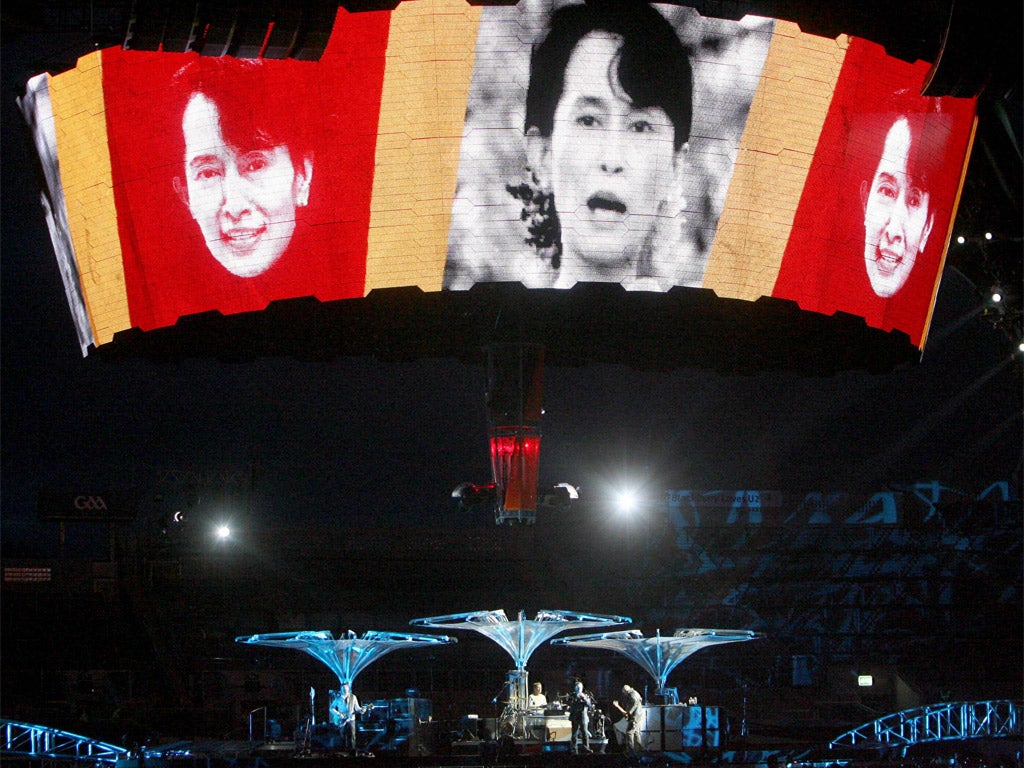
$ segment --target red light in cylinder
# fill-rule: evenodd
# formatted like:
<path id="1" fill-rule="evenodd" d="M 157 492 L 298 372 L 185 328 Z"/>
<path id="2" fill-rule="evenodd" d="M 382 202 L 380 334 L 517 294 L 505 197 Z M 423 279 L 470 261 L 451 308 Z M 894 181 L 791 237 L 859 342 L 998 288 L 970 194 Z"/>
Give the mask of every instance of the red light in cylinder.
<path id="1" fill-rule="evenodd" d="M 539 467 L 541 404 L 543 369 L 543 347 L 535 344 L 511 343 L 491 345 L 488 349 L 488 434 L 491 452 L 492 474 L 497 493 L 495 516 L 498 523 L 534 523 L 536 515 Z"/>
<path id="2" fill-rule="evenodd" d="M 499 500 L 501 508 L 507 512 L 535 512 L 537 507 L 537 489 L 539 465 L 540 433 L 538 428 L 525 426 L 494 427 L 490 431 L 490 446 L 493 477 L 501 495 Z"/>

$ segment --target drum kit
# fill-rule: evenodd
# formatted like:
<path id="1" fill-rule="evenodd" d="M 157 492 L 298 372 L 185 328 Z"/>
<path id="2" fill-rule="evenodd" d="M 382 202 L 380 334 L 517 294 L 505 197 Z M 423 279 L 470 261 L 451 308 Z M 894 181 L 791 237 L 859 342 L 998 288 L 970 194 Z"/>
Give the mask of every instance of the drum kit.
<path id="1" fill-rule="evenodd" d="M 540 707 L 521 708 L 514 698 L 506 703 L 499 720 L 500 732 L 514 739 L 525 739 L 543 741 L 569 741 L 571 734 L 571 724 L 569 718 L 569 693 L 556 696 L 545 705 Z M 606 716 L 597 704 L 595 698 L 591 695 L 592 704 L 588 709 L 590 733 L 592 741 L 603 741 L 606 737 L 605 724 Z"/>

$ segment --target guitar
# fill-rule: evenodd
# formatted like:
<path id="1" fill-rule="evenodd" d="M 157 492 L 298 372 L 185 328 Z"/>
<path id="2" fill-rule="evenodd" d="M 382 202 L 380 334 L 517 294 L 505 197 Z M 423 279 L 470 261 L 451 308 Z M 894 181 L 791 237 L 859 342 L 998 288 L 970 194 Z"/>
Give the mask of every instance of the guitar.
<path id="1" fill-rule="evenodd" d="M 333 720 L 336 720 L 336 724 L 344 726 L 354 721 L 356 717 L 364 714 L 373 708 L 373 704 L 369 703 L 351 711 L 348 715 L 343 718 L 343 713 L 341 709 L 336 706 L 331 706 L 330 711 Z"/>

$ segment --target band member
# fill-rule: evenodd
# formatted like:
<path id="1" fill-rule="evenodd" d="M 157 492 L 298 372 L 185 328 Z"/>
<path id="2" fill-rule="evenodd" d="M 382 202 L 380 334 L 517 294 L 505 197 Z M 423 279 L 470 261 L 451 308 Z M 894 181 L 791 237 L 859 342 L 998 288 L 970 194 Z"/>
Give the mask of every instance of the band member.
<path id="1" fill-rule="evenodd" d="M 540 709 L 547 706 L 548 702 L 546 696 L 543 692 L 543 688 L 541 682 L 534 682 L 528 700 L 528 709 Z"/>
<path id="2" fill-rule="evenodd" d="M 330 708 L 331 722 L 336 725 L 341 726 L 346 748 L 352 751 L 356 751 L 356 717 L 362 711 L 358 699 L 351 689 L 351 685 L 347 682 L 342 684 L 341 689 L 334 697 Z"/>
<path id="3" fill-rule="evenodd" d="M 573 754 L 578 754 L 580 748 L 577 741 L 582 740 L 582 752 L 591 754 L 590 737 L 590 709 L 596 705 L 591 693 L 585 691 L 582 681 L 575 681 L 573 692 L 569 696 L 568 701 L 569 717 L 571 725 L 571 734 L 570 745 Z"/>
<path id="4" fill-rule="evenodd" d="M 624 707 L 616 700 L 612 705 L 627 717 L 627 728 L 624 748 L 627 753 L 635 753 L 640 751 L 642 747 L 640 734 L 641 724 L 640 716 L 642 711 L 642 699 L 639 693 L 629 685 L 623 685 L 622 690 L 626 702 Z"/>

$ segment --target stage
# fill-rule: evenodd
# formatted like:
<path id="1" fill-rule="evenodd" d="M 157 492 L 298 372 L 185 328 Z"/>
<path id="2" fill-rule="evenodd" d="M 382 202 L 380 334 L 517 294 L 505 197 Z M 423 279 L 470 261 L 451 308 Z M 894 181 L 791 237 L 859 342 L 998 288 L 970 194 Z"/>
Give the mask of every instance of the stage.
<path id="1" fill-rule="evenodd" d="M 118 768 L 147 768 L 192 765 L 201 762 L 209 766 L 230 765 L 239 768 L 246 766 L 270 768 L 325 768 L 361 765 L 434 768 L 500 768 L 523 768 L 547 766 L 577 766 L 589 768 L 615 768 L 622 766 L 712 765 L 767 766 L 777 763 L 786 753 L 772 750 L 738 751 L 647 751 L 635 754 L 601 751 L 607 745 L 596 745 L 593 753 L 572 754 L 567 742 L 546 742 L 505 738 L 497 741 L 469 740 L 451 743 L 451 749 L 443 754 L 412 755 L 389 751 L 352 753 L 343 750 L 305 751 L 300 743 L 290 741 L 265 744 L 252 744 L 236 742 L 202 742 L 157 746 L 146 750 L 142 760 L 134 756 L 117 762 Z"/>
<path id="2" fill-rule="evenodd" d="M 884 735 L 879 727 L 871 728 L 876 740 L 856 744 L 826 743 L 767 737 L 733 739 L 728 748 L 645 749 L 635 754 L 624 753 L 618 743 L 593 742 L 594 753 L 572 754 L 567 741 L 552 742 L 503 736 L 498 739 L 457 738 L 415 742 L 417 749 L 398 748 L 366 749 L 362 743 L 356 753 L 343 748 L 321 748 L 306 740 L 189 739 L 124 747 L 98 741 L 66 731 L 4 719 L 0 720 L 0 761 L 7 765 L 93 766 L 97 768 L 337 768 L 341 766 L 372 765 L 399 768 L 528 768 L 544 766 L 579 766 L 583 768 L 651 767 L 684 765 L 750 768 L 932 768 L 939 764 L 955 768 L 1020 768 L 1020 703 L 992 701 L 926 707 L 920 712 L 941 728 L 930 734 L 914 726 L 923 724 L 912 711 L 891 715 L 916 733 L 921 742 L 915 744 L 878 741 Z M 969 718 L 974 727 L 968 730 L 952 716 L 954 708 Z"/>

